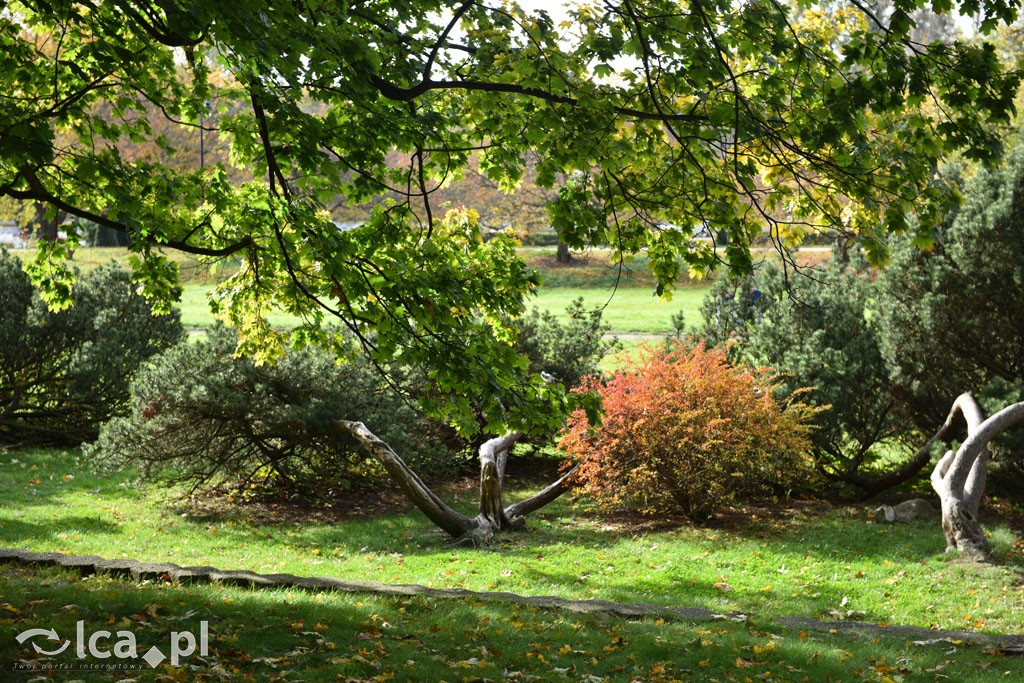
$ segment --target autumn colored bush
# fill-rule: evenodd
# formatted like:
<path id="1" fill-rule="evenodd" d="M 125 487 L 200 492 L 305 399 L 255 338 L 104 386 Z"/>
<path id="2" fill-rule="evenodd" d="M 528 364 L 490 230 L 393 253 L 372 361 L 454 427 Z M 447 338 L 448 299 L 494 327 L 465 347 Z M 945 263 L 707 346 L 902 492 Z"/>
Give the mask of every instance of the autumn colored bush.
<path id="1" fill-rule="evenodd" d="M 594 377 L 580 388 L 600 391 L 606 413 L 600 426 L 592 429 L 582 413 L 573 414 L 558 446 L 574 461 L 584 460 L 576 473 L 583 492 L 593 495 L 605 510 L 629 509 L 653 515 L 673 509 L 695 519 L 706 518 L 717 508 L 732 501 L 783 495 L 813 477 L 810 458 L 809 425 L 814 409 L 792 399 L 778 400 L 770 372 L 730 366 L 724 350 L 698 346 L 671 350 L 649 350 L 603 383 Z"/>

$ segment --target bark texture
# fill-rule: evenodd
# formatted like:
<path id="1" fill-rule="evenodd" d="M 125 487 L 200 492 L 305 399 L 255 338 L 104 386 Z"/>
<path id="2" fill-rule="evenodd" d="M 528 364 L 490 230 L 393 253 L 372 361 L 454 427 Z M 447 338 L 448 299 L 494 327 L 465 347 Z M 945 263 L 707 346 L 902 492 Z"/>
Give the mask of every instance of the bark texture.
<path id="1" fill-rule="evenodd" d="M 562 264 L 569 264 L 572 260 L 569 248 L 566 244 L 559 240 L 557 247 L 556 256 L 556 262 Z"/>
<path id="2" fill-rule="evenodd" d="M 476 517 L 468 517 L 450 508 L 411 470 L 389 445 L 377 437 L 361 422 L 336 420 L 335 425 L 339 432 L 355 439 L 385 468 L 391 478 L 399 484 L 408 499 L 439 527 L 456 539 L 468 535 L 484 541 L 498 532 L 520 527 L 526 515 L 550 503 L 571 487 L 575 468 L 535 495 L 506 507 L 503 502 L 503 489 L 508 453 L 522 436 L 521 432 L 510 433 L 487 441 L 480 447 L 479 456 L 481 468 L 479 509 Z"/>
<path id="3" fill-rule="evenodd" d="M 479 514 L 475 521 L 476 525 L 483 535 L 491 535 L 495 532 L 511 528 L 511 522 L 504 509 L 503 498 L 504 473 L 508 452 L 521 437 L 521 431 L 486 441 L 480 448 L 479 453 L 480 467 L 480 493 Z"/>
<path id="4" fill-rule="evenodd" d="M 944 424 L 930 442 L 942 437 L 949 430 L 958 414 L 962 416 L 967 426 L 967 438 L 956 451 L 947 450 L 931 474 L 931 484 L 941 500 L 942 524 L 947 543 L 947 552 L 958 551 L 962 556 L 983 561 L 991 561 L 991 549 L 978 520 L 978 510 L 986 482 L 989 457 L 988 443 L 1006 429 L 1024 419 L 1024 403 L 1016 403 L 1006 407 L 987 419 L 971 394 L 965 393 L 956 399 Z"/>
<path id="5" fill-rule="evenodd" d="M 363 423 L 338 419 L 335 424 L 339 429 L 353 438 L 366 448 L 371 455 L 381 463 L 392 479 L 396 481 L 409 499 L 414 504 L 435 524 L 454 537 L 459 537 L 475 528 L 474 521 L 450 508 L 425 485 L 422 481 L 387 444 L 371 432 Z"/>

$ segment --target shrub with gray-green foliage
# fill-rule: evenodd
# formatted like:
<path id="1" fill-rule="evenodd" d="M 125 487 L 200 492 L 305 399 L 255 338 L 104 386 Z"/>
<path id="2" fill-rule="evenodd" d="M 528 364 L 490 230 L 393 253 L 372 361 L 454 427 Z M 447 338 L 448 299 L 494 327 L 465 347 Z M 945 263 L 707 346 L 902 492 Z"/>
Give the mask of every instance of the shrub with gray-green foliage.
<path id="1" fill-rule="evenodd" d="M 715 279 L 709 292 L 702 301 L 701 312 L 703 323 L 699 335 L 711 347 L 727 342 L 742 344 L 748 340 L 751 330 L 762 318 L 766 309 L 776 297 L 774 291 L 777 284 L 786 284 L 780 279 L 783 274 L 770 264 L 766 264 L 763 274 L 758 277 L 753 276 L 733 278 L 723 276 Z M 672 318 L 677 338 L 685 336 L 685 322 L 681 312 Z M 767 288 L 774 292 L 769 297 L 759 288 L 761 282 L 765 282 Z M 729 349 L 730 357 L 735 358 L 741 348 L 734 345 Z"/>
<path id="2" fill-rule="evenodd" d="M 328 497 L 351 486 L 380 485 L 379 465 L 333 424 L 339 419 L 362 421 L 414 468 L 430 476 L 454 470 L 476 458 L 472 446 L 459 439 L 453 429 L 425 417 L 415 400 L 432 389 L 425 372 L 395 363 L 380 369 L 354 351 L 349 361 L 338 365 L 334 354 L 316 346 L 288 350 L 276 364 L 256 365 L 251 359 L 234 356 L 238 337 L 232 329 L 217 326 L 203 339 L 181 343 L 155 359 L 132 384 L 131 415 L 107 423 L 92 451 L 112 467 L 135 467 L 144 478 L 157 477 L 195 487 L 208 487 L 227 481 L 259 483 L 264 490 L 274 489 L 304 496 Z M 577 301 L 569 308 L 570 320 L 564 325 L 547 313 L 531 312 L 520 321 L 519 351 L 529 358 L 533 371 L 547 371 L 568 386 L 575 386 L 583 376 L 597 372 L 596 364 L 612 344 L 602 340 L 601 312 L 586 313 Z"/>
<path id="3" fill-rule="evenodd" d="M 1024 378 L 1024 146 L 1018 146 L 997 169 L 979 171 L 966 185 L 961 209 L 936 236 L 936 243 L 930 251 L 922 251 L 906 240 L 897 240 L 892 251 L 892 263 L 880 279 L 880 325 L 883 353 L 896 385 L 903 419 L 927 435 L 941 424 L 955 398 L 964 391 L 974 392 L 988 412 L 1023 399 L 1022 382 Z M 1011 433 L 994 445 L 994 465 L 1016 468 L 1018 476 L 1024 475 L 1024 444 L 1010 444 Z"/>
<path id="4" fill-rule="evenodd" d="M 444 443 L 450 432 L 423 418 L 422 413 L 386 383 L 376 369 L 359 359 L 338 365 L 333 354 L 316 346 L 290 350 L 275 364 L 256 365 L 250 358 L 234 356 L 238 336 L 232 329 L 217 326 L 202 340 L 181 343 L 153 361 L 133 383 L 131 415 L 111 421 L 102 431 L 93 451 L 113 467 L 135 466 L 144 478 L 159 477 L 197 487 L 218 484 L 226 480 L 241 480 L 297 494 L 323 496 L 375 478 L 377 473 L 362 449 L 332 426 L 336 419 L 363 421 L 412 466 L 429 464 L 434 471 L 447 464 L 436 455 L 451 453 L 450 445 Z"/>
<path id="5" fill-rule="evenodd" d="M 766 263 L 756 277 L 739 283 L 717 282 L 702 308 L 705 318 L 704 336 L 715 344 L 731 339 L 737 342 L 731 349 L 733 356 L 755 366 L 770 366 L 779 372 L 782 390 L 791 393 L 805 388 L 801 401 L 826 409 L 815 414 L 815 428 L 811 434 L 817 466 L 824 475 L 854 485 L 871 494 L 896 482 L 875 467 L 882 442 L 896 437 L 892 395 L 887 371 L 878 343 L 878 318 L 869 312 L 874 298 L 874 283 L 865 260 L 855 253 L 848 264 L 835 257 L 813 273 L 787 278 L 780 268 Z"/>
<path id="6" fill-rule="evenodd" d="M 74 305 L 59 312 L 51 312 L 33 287 L 19 259 L 4 251 L 0 252 L 0 434 L 0 444 L 52 444 L 75 445 L 95 438 L 101 425 L 112 417 L 127 413 L 130 381 L 142 363 L 181 339 L 184 333 L 177 313 L 153 317 L 151 304 L 136 291 L 127 271 L 113 264 L 101 267 L 79 278 L 72 291 Z"/>
<path id="7" fill-rule="evenodd" d="M 920 445 L 942 424 L 957 395 L 969 390 L 989 415 L 1024 396 L 1024 227 L 1024 146 L 1019 146 L 998 169 L 980 169 L 966 186 L 964 205 L 936 232 L 934 245 L 926 251 L 909 239 L 892 239 L 891 264 L 874 279 L 854 252 L 848 266 L 835 257 L 813 277 L 791 277 L 788 290 L 779 269 L 767 268 L 756 280 L 765 295 L 756 308 L 747 296 L 727 297 L 735 283 L 718 282 L 704 305 L 705 335 L 713 344 L 732 338 L 741 341 L 731 351 L 749 362 L 770 365 L 787 374 L 786 387 L 813 387 L 806 400 L 832 408 L 819 414 L 814 437 L 820 464 L 825 471 L 871 492 L 918 471 L 900 467 L 865 478 L 880 444 L 897 438 Z M 1024 479 L 1024 433 L 1017 429 L 992 443 L 994 483 L 1013 484 L 1018 491 Z M 907 463 L 924 466 L 928 462 L 916 458 Z"/>
<path id="8" fill-rule="evenodd" d="M 569 388 L 578 386 L 585 377 L 599 373 L 598 364 L 607 353 L 621 347 L 617 340 L 607 340 L 603 338 L 611 327 L 602 322 L 602 309 L 586 310 L 581 296 L 575 300 L 567 307 L 568 321 L 564 324 L 548 311 L 541 311 L 535 307 L 515 322 L 519 329 L 516 350 L 529 359 L 531 372 L 546 372 Z"/>

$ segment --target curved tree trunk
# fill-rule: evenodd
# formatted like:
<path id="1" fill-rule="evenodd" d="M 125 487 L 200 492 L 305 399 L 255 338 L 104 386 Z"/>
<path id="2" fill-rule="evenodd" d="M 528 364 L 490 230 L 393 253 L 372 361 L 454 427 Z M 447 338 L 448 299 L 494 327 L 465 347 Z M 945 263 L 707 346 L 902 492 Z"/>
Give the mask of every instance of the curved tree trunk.
<path id="1" fill-rule="evenodd" d="M 968 436 L 956 451 L 948 450 L 937 464 L 930 478 L 932 486 L 941 499 L 942 523 L 947 543 L 947 553 L 955 549 L 962 555 L 983 561 L 991 561 L 991 549 L 978 521 L 978 510 L 986 481 L 989 456 L 988 443 L 1002 432 L 1024 418 L 1024 403 L 1014 403 L 986 419 L 974 398 L 967 392 L 956 399 L 941 432 L 948 429 L 958 411 L 963 416 L 967 426 Z"/>
<path id="2" fill-rule="evenodd" d="M 949 433 L 955 423 L 955 419 L 960 409 L 956 401 L 943 424 L 913 456 L 896 469 L 881 475 L 871 477 L 858 474 L 857 470 L 863 462 L 867 449 L 858 455 L 844 471 L 832 473 L 818 469 L 826 476 L 855 486 L 861 490 L 863 499 L 868 499 L 888 489 L 898 485 L 914 477 L 931 462 L 931 445 L 946 440 Z M 880 430 L 881 420 L 878 425 Z"/>
<path id="3" fill-rule="evenodd" d="M 437 497 L 388 445 L 367 429 L 364 423 L 344 420 L 336 420 L 335 425 L 362 445 L 380 462 L 388 473 L 401 487 L 411 502 L 439 527 L 454 537 L 459 537 L 475 528 L 474 521 L 453 510 Z"/>
<path id="4" fill-rule="evenodd" d="M 487 441 L 480 447 L 479 456 L 481 465 L 479 513 L 476 517 L 470 518 L 452 509 L 430 490 L 393 450 L 390 446 L 375 435 L 361 422 L 336 420 L 334 424 L 339 431 L 355 439 L 379 462 L 402 489 L 409 500 L 439 527 L 456 539 L 471 533 L 484 540 L 499 532 L 521 526 L 526 515 L 550 503 L 571 487 L 573 476 L 578 466 L 534 496 L 505 507 L 503 503 L 503 484 L 509 451 L 522 436 L 521 432 L 510 433 Z"/>
<path id="5" fill-rule="evenodd" d="M 853 474 L 835 477 L 840 480 L 857 486 L 862 489 L 865 499 L 906 481 L 922 470 L 931 461 L 931 447 L 933 443 L 945 441 L 955 422 L 956 415 L 961 411 L 958 398 L 951 409 L 945 421 L 939 428 L 917 452 L 914 456 L 894 471 L 875 477 L 869 477 Z"/>

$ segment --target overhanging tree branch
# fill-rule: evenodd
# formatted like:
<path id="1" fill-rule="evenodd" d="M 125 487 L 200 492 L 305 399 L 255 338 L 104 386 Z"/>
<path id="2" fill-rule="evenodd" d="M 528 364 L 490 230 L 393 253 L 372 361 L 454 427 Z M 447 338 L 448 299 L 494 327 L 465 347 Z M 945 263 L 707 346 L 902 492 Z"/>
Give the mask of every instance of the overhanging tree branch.
<path id="1" fill-rule="evenodd" d="M 504 83 L 469 80 L 441 80 L 425 79 L 412 87 L 401 87 L 375 74 L 371 74 L 370 79 L 375 88 L 386 98 L 396 101 L 407 102 L 415 99 L 426 93 L 437 90 L 462 90 L 513 94 L 522 95 L 554 103 L 578 106 L 582 104 L 578 98 L 558 94 L 539 88 L 512 83 Z M 695 114 L 677 113 L 653 113 L 626 107 L 614 107 L 613 111 L 617 114 L 642 120 L 702 123 L 709 121 L 707 116 Z M 333 88 L 321 86 L 329 90 Z"/>
<path id="2" fill-rule="evenodd" d="M 49 204 L 76 217 L 91 221 L 133 237 L 133 231 L 124 223 L 73 205 L 47 191 L 33 171 L 24 166 L 19 172 L 29 186 L 30 190 L 16 190 L 9 186 L 0 187 L 0 193 L 15 199 L 39 201 Z M 254 240 L 248 235 L 229 245 L 219 248 L 201 247 L 189 244 L 183 240 L 167 239 L 154 241 L 153 246 L 165 247 L 196 255 L 215 257 L 224 257 L 253 246 Z"/>

